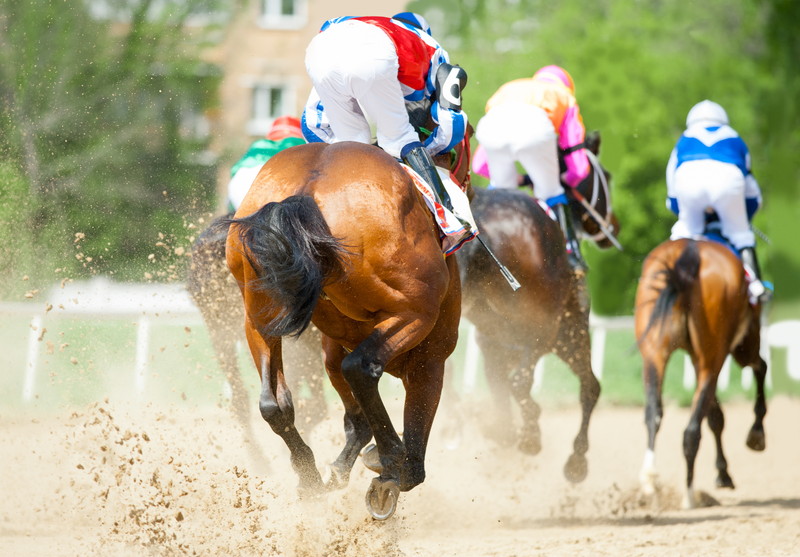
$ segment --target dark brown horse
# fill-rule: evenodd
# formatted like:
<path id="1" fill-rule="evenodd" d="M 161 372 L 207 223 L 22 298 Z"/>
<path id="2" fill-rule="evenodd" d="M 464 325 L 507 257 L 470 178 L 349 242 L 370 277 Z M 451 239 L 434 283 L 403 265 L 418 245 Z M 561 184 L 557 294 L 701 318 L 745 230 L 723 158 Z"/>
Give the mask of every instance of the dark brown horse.
<path id="1" fill-rule="evenodd" d="M 486 253 L 472 242 L 457 254 L 462 278 L 464 316 L 476 326 L 478 343 L 484 356 L 487 382 L 494 401 L 495 427 L 489 433 L 503 441 L 518 440 L 519 450 L 535 455 L 541 450 L 541 436 L 538 421 L 541 409 L 531 396 L 534 368 L 541 357 L 552 352 L 566 362 L 579 379 L 582 414 L 580 429 L 574 441 L 574 450 L 564 468 L 565 477 L 574 482 L 582 481 L 587 473 L 588 428 L 590 417 L 600 392 L 600 386 L 592 371 L 589 329 L 589 308 L 584 277 L 573 273 L 567 259 L 563 236 L 557 223 L 537 201 L 525 192 L 499 189 L 477 190 L 471 208 L 481 230 L 481 236 L 522 285 L 518 291 L 512 291 Z M 594 176 L 600 165 L 581 186 L 583 197 L 594 202 L 593 209 L 616 231 L 619 225 L 611 209 L 608 175 L 603 169 L 604 185 Z M 604 247 L 611 244 L 593 220 L 580 218 L 586 229 Z M 521 413 L 522 426 L 518 434 L 509 427 L 513 422 L 511 400 L 516 400 Z M 595 153 L 599 147 L 599 136 L 593 136 Z M 574 209 L 579 216 L 584 214 L 585 209 Z"/>
<path id="2" fill-rule="evenodd" d="M 716 467 L 718 471 L 717 487 L 734 488 L 722 447 L 723 415 L 716 393 L 717 378 L 729 353 L 742 366 L 752 366 L 757 388 L 754 423 L 747 438 L 746 445 L 757 452 L 765 449 L 763 420 L 766 410 L 764 387 L 767 365 L 760 355 L 760 307 L 749 304 L 745 273 L 741 262 L 728 247 L 714 241 L 677 240 L 662 243 L 653 250 L 645 260 L 636 296 L 635 331 L 643 361 L 643 377 L 646 401 L 645 419 L 648 432 L 648 446 L 641 474 L 643 492 L 650 494 L 655 491 L 655 439 L 663 415 L 662 390 L 665 368 L 670 355 L 676 350 L 683 349 L 689 354 L 696 373 L 697 384 L 692 403 L 690 421 L 684 432 L 683 446 L 687 467 L 687 489 L 683 504 L 686 508 L 701 505 L 704 499 L 693 489 L 694 464 L 700 441 L 702 420 L 707 417 L 709 426 L 715 438 L 717 451 Z"/>
<path id="3" fill-rule="evenodd" d="M 245 340 L 242 328 L 244 313 L 238 286 L 228 270 L 225 257 L 225 248 L 231 214 L 217 217 L 194 241 L 191 252 L 191 262 L 188 268 L 186 282 L 188 290 L 199 310 L 207 327 L 217 360 L 231 388 L 231 408 L 243 431 L 251 456 L 257 461 L 263 461 L 263 456 L 256 448 L 257 444 L 252 431 L 252 416 L 250 400 L 238 363 L 238 344 Z M 323 368 L 321 346 L 321 336 L 316 327 L 310 327 L 302 336 L 285 344 L 284 357 L 291 372 L 287 377 L 294 391 L 298 393 L 304 382 L 307 386 L 308 396 L 302 399 L 300 414 L 301 422 L 308 431 L 326 416 L 327 406 L 321 386 L 321 372 Z"/>
<path id="4" fill-rule="evenodd" d="M 461 291 L 456 258 L 443 256 L 438 228 L 421 195 L 395 159 L 375 146 L 349 142 L 306 145 L 285 149 L 266 163 L 235 216 L 227 240 L 227 263 L 241 290 L 245 311 L 245 332 L 262 384 L 259 406 L 263 417 L 289 447 L 292 464 L 300 479 L 301 492 L 324 488 L 313 454 L 295 427 L 292 397 L 285 380 L 281 337 L 301 333 L 311 322 L 322 331 L 326 372 L 344 404 L 345 447 L 331 466 L 330 487 L 344 486 L 361 449 L 375 436 L 382 470 L 367 491 L 367 505 L 374 518 L 385 519 L 393 514 L 399 492 L 410 490 L 425 479 L 424 461 L 428 439 L 442 389 L 444 363 L 457 344 Z M 405 389 L 403 439 L 399 437 L 379 393 L 378 383 L 384 371 L 402 379 Z M 468 174 L 467 165 L 463 163 L 464 180 Z"/>

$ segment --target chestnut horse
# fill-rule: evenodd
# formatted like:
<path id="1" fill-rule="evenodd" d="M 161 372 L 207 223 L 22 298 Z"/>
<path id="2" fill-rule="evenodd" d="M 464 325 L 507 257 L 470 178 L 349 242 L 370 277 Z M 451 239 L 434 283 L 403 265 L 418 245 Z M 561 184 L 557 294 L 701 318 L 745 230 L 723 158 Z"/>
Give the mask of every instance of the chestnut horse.
<path id="1" fill-rule="evenodd" d="M 635 318 L 635 331 L 643 361 L 643 378 L 646 401 L 645 420 L 648 433 L 648 445 L 641 473 L 642 488 L 646 495 L 655 492 L 655 439 L 663 415 L 662 388 L 667 360 L 676 349 L 683 349 L 688 353 L 694 366 L 697 382 L 692 402 L 690 422 L 684 432 L 683 448 L 687 466 L 686 489 L 683 505 L 688 508 L 702 504 L 702 497 L 693 490 L 694 464 L 700 442 L 702 421 L 705 417 L 716 441 L 717 487 L 734 488 L 722 447 L 723 414 L 716 392 L 717 378 L 729 353 L 742 366 L 750 366 L 753 370 L 756 384 L 755 421 L 746 440 L 747 447 L 760 452 L 766 447 L 763 420 L 766 410 L 764 387 L 767 365 L 760 355 L 760 305 L 752 306 L 748 300 L 746 277 L 742 263 L 728 247 L 716 241 L 682 240 L 664 242 L 652 250 L 644 262 L 636 297 Z"/>
<path id="2" fill-rule="evenodd" d="M 231 389 L 231 409 L 241 427 L 250 453 L 255 462 L 263 461 L 263 455 L 256 449 L 257 445 L 252 430 L 252 416 L 250 400 L 238 363 L 238 343 L 244 340 L 243 330 L 244 312 L 238 287 L 226 265 L 225 250 L 231 213 L 216 218 L 193 242 L 186 281 L 188 291 L 200 311 L 207 328 L 217 360 Z M 284 354 L 291 370 L 289 381 L 296 392 L 304 382 L 308 387 L 309 396 L 302 401 L 301 418 L 306 427 L 306 431 L 310 430 L 326 416 L 327 408 L 323 389 L 318 385 L 322 368 L 321 335 L 315 327 L 310 327 L 304 334 L 286 344 Z"/>
<path id="3" fill-rule="evenodd" d="M 399 491 L 408 491 L 425 480 L 424 462 L 427 443 L 441 394 L 445 361 L 457 344 L 461 291 L 456 258 L 444 257 L 436 223 L 412 181 L 395 159 L 375 146 L 351 142 L 300 145 L 280 152 L 266 163 L 233 219 L 227 239 L 227 263 L 241 290 L 246 315 L 245 332 L 262 384 L 259 406 L 263 417 L 288 446 L 292 464 L 299 477 L 301 493 L 324 488 L 312 451 L 296 429 L 291 394 L 286 384 L 282 359 L 282 336 L 299 334 L 312 322 L 322 333 L 326 373 L 344 404 L 345 447 L 331 466 L 330 488 L 344 486 L 359 452 L 374 436 L 380 458 L 381 471 L 367 490 L 367 507 L 375 519 L 387 519 L 395 510 Z M 403 439 L 397 433 L 379 393 L 378 382 L 385 371 L 401 379 L 405 388 Z M 463 158 L 468 138 L 459 147 L 455 162 L 468 185 L 468 170 Z"/>
<path id="4" fill-rule="evenodd" d="M 587 473 L 588 428 L 590 417 L 600 392 L 600 386 L 592 370 L 588 307 L 585 277 L 576 275 L 568 263 L 563 235 L 557 223 L 535 199 L 525 192 L 501 189 L 477 190 L 472 205 L 472 211 L 481 228 L 481 235 L 523 286 L 516 292 L 510 289 L 486 253 L 473 243 L 466 245 L 458 254 L 463 290 L 462 309 L 465 317 L 476 326 L 478 344 L 484 356 L 487 382 L 494 402 L 495 426 L 488 433 L 502 441 L 518 440 L 519 450 L 535 455 L 542 449 L 539 423 L 540 407 L 531 396 L 534 368 L 543 355 L 553 352 L 568 364 L 579 380 L 582 417 L 579 431 L 573 443 L 574 451 L 564 467 L 565 476 L 572 482 L 582 481 Z M 583 198 L 593 200 L 594 208 L 610 227 L 618 231 L 619 224 L 611 209 L 608 174 L 594 159 L 596 166 L 587 180 L 581 184 Z M 610 240 L 604 237 L 595 221 L 582 218 L 585 210 L 575 208 L 586 235 L 592 235 L 601 247 L 610 247 Z M 522 426 L 518 433 L 509 432 L 509 424 L 513 424 L 511 400 L 515 400 L 521 412 Z M 592 135 L 593 155 L 599 150 L 599 135 Z M 594 173 L 603 171 L 602 181 Z"/>

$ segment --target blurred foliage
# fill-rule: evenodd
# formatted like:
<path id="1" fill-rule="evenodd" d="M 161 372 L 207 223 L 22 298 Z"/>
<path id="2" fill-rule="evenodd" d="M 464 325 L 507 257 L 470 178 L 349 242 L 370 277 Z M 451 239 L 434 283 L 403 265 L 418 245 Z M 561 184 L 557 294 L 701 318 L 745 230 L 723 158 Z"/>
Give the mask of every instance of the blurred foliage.
<path id="1" fill-rule="evenodd" d="M 407 8 L 422 13 L 430 22 L 434 35 L 470 76 L 465 93 L 465 108 L 473 125 L 477 125 L 489 96 L 507 80 L 530 76 L 541 66 L 554 63 L 565 67 L 575 79 L 577 96 L 587 130 L 600 129 L 602 136 L 601 160 L 613 176 L 613 202 L 622 226 L 620 237 L 626 251 L 603 251 L 584 243 L 589 264 L 594 311 L 604 314 L 630 314 L 642 260 L 652 248 L 667 238 L 675 217 L 665 208 L 665 168 L 671 149 L 683 130 L 687 111 L 697 102 L 708 97 L 725 107 L 734 126 L 751 148 L 754 172 L 762 187 L 765 203 L 753 223 L 773 240 L 772 245 L 760 244 L 759 251 L 767 278 L 776 281 L 777 300 L 800 296 L 800 253 L 793 241 L 800 211 L 798 102 L 800 85 L 796 64 L 800 57 L 800 2 L 789 0 L 710 0 L 703 2 L 648 0 L 561 0 L 441 0 L 434 3 L 415 0 Z"/>
<path id="2" fill-rule="evenodd" d="M 53 1 L 0 0 L 0 212 L 5 261 L 32 280 L 51 280 L 54 270 L 74 279 L 101 272 L 122 279 L 144 280 L 148 262 L 158 258 L 167 264 L 152 274 L 154 279 L 170 279 L 170 259 L 176 257 L 168 242 L 174 238 L 186 243 L 186 220 L 214 205 L 215 169 L 201 157 L 208 138 L 196 128 L 203 111 L 214 106 L 220 72 L 197 58 L 223 19 L 212 0 L 122 0 L 57 2 Z M 200 14 L 211 13 L 218 17 L 205 17 L 201 26 L 186 26 Z"/>

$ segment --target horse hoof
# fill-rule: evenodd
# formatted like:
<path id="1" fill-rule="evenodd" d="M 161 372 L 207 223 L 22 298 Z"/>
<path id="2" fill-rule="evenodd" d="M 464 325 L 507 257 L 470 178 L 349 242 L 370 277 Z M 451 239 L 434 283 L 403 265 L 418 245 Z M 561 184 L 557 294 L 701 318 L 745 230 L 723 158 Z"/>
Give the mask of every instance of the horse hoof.
<path id="1" fill-rule="evenodd" d="M 368 469 L 379 474 L 383 472 L 383 466 L 380 460 L 380 456 L 376 445 L 373 443 L 363 449 L 360 454 L 362 462 Z"/>
<path id="2" fill-rule="evenodd" d="M 724 488 L 735 489 L 735 487 L 731 477 L 727 472 L 720 472 L 716 480 L 716 486 L 719 488 Z"/>
<path id="3" fill-rule="evenodd" d="M 764 451 L 766 447 L 764 430 L 751 429 L 747 437 L 746 444 L 751 450 L 758 451 Z"/>
<path id="4" fill-rule="evenodd" d="M 523 438 L 518 444 L 518 448 L 520 452 L 530 455 L 534 456 L 540 453 L 542 448 L 540 438 L 539 440 L 538 436 L 535 438 Z"/>
<path id="5" fill-rule="evenodd" d="M 573 483 L 580 483 L 588 476 L 588 465 L 587 460 L 584 455 L 573 453 L 569 458 L 564 467 L 564 474 L 567 480 Z"/>
<path id="6" fill-rule="evenodd" d="M 376 520 L 385 520 L 391 517 L 395 512 L 400 491 L 397 481 L 393 480 L 384 480 L 379 477 L 373 479 L 366 494 L 366 504 L 369 514 Z"/>
<path id="7" fill-rule="evenodd" d="M 330 491 L 342 489 L 342 488 L 346 487 L 349 482 L 349 473 L 343 473 L 334 465 L 329 465 L 326 470 L 327 472 L 326 477 L 323 482 L 326 489 Z"/>
<path id="8" fill-rule="evenodd" d="M 684 495 L 682 503 L 682 508 L 687 510 L 690 509 L 718 506 L 720 505 L 719 501 L 705 491 L 689 489 Z"/>

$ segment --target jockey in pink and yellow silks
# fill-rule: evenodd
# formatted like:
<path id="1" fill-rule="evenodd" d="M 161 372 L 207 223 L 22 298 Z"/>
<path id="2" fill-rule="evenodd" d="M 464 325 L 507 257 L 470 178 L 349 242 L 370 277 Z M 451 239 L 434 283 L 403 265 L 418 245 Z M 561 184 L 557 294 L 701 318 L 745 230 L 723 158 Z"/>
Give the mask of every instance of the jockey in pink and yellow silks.
<path id="1" fill-rule="evenodd" d="M 551 65 L 539 69 L 532 78 L 517 79 L 504 84 L 487 102 L 485 115 L 477 125 L 476 134 L 480 147 L 473 162 L 473 171 L 490 178 L 490 188 L 517 188 L 520 179 L 515 164 L 520 163 L 534 183 L 534 194 L 554 209 L 564 234 L 571 265 L 576 271 L 583 272 L 586 268 L 573 227 L 562 182 L 574 188 L 590 174 L 590 163 L 583 149 L 585 130 L 574 92 L 574 83 L 567 70 Z M 567 169 L 560 174 L 559 150 L 562 154 Z"/>

